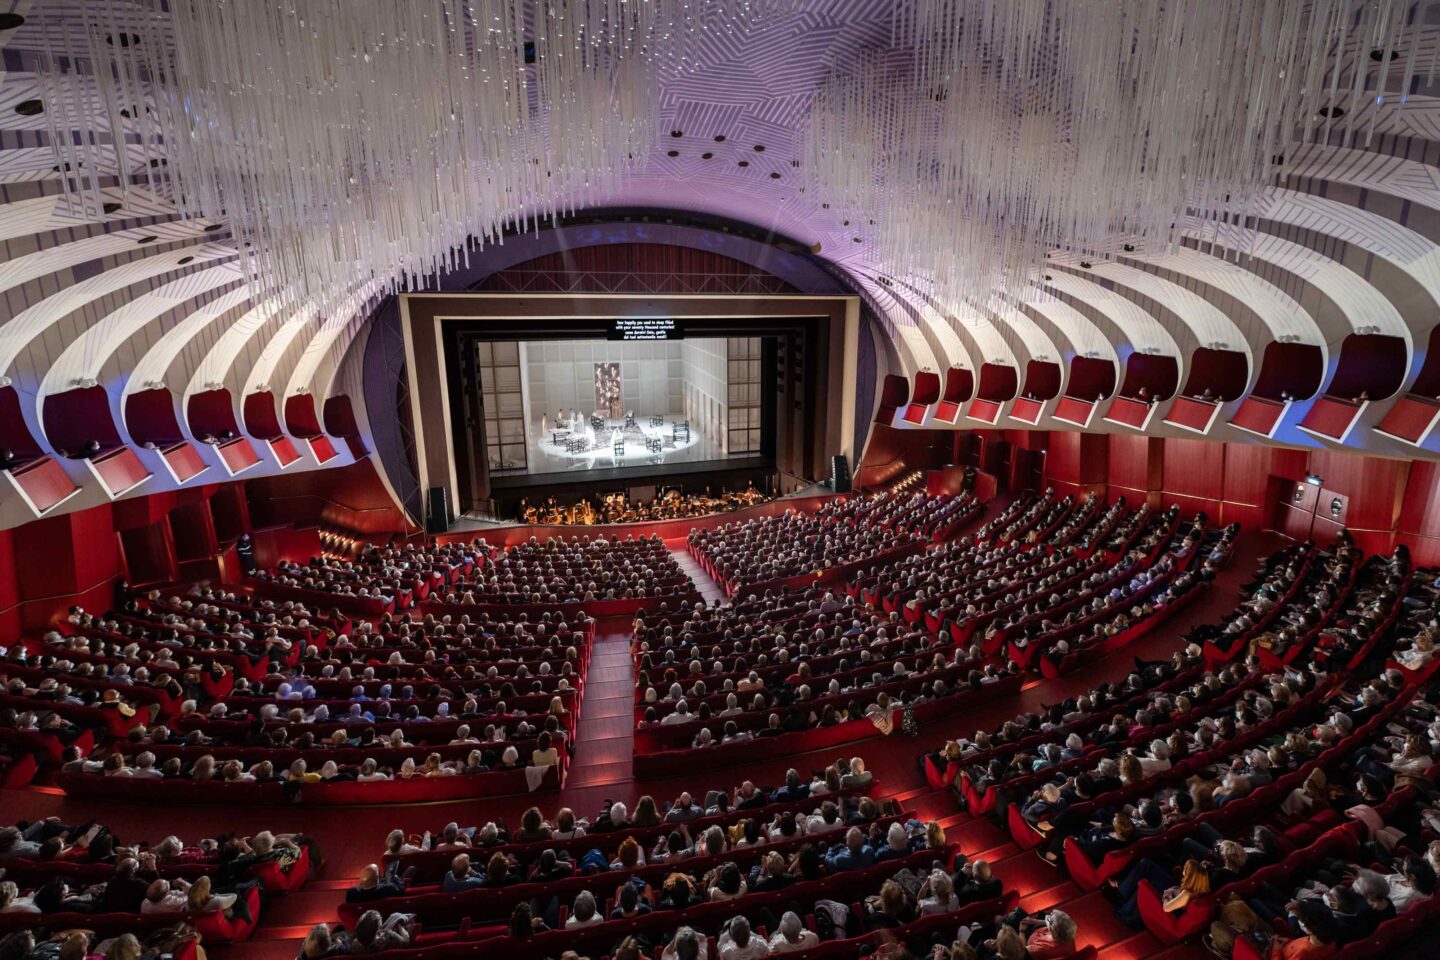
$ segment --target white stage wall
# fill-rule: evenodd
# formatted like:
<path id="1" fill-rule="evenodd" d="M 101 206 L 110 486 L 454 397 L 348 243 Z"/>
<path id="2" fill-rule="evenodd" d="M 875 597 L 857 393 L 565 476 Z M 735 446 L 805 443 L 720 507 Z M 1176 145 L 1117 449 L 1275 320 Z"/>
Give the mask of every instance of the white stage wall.
<path id="1" fill-rule="evenodd" d="M 684 409 L 685 365 L 681 350 L 686 341 L 629 342 L 593 340 L 589 341 L 529 341 L 521 343 L 522 361 L 526 374 L 527 431 L 533 436 L 538 433 L 542 414 L 548 414 L 552 421 L 558 409 L 578 409 L 587 415 L 594 410 L 594 364 L 605 362 L 620 362 L 625 408 L 639 415 L 678 413 Z M 715 340 L 724 355 L 725 340 Z"/>

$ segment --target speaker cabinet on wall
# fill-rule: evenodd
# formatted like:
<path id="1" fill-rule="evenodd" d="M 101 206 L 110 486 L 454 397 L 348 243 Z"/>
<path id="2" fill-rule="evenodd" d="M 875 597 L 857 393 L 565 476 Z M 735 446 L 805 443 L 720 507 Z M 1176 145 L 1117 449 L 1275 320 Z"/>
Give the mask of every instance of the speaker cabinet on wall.
<path id="1" fill-rule="evenodd" d="M 852 489 L 852 482 L 850 468 L 847 458 L 843 455 L 834 455 L 832 459 L 832 473 L 830 479 L 830 484 L 833 491 L 837 493 L 849 493 Z"/>
<path id="2" fill-rule="evenodd" d="M 441 486 L 428 487 L 426 531 L 432 533 L 442 533 L 448 531 L 451 519 L 446 488 Z"/>

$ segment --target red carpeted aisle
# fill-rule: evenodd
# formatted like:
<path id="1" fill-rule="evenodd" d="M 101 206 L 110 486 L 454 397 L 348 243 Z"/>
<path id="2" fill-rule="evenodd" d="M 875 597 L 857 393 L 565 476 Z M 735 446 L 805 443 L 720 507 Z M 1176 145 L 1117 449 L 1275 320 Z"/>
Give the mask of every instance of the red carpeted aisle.
<path id="1" fill-rule="evenodd" d="M 72 801 L 52 790 L 0 791 L 0 804 L 8 820 L 54 815 L 76 822 L 93 816 L 115 829 L 123 839 L 158 840 L 172 831 L 189 837 L 268 830 L 302 832 L 315 837 L 327 857 L 325 868 L 303 891 L 269 903 L 252 943 L 209 950 L 219 960 L 285 960 L 295 955 L 310 924 L 336 920 L 335 907 L 365 864 L 379 859 L 384 835 L 395 826 L 413 832 L 438 829 L 452 819 L 467 825 L 501 817 L 514 824 L 523 810 L 536 803 L 549 815 L 564 804 L 583 816 L 593 815 L 605 798 L 632 802 L 646 792 L 663 801 L 682 791 L 729 787 L 746 778 L 771 784 L 782 779 L 786 766 L 814 770 L 836 759 L 834 750 L 799 754 L 784 762 L 705 770 L 686 777 L 637 783 L 632 776 L 633 669 L 629 651 L 630 623 L 622 618 L 600 624 L 576 736 L 576 755 L 566 787 L 557 794 L 429 804 L 343 808 L 190 808 L 162 811 L 146 807 Z M 1258 559 L 1285 543 L 1276 535 L 1249 533 L 1241 537 L 1233 560 L 1201 601 L 1134 646 L 1058 680 L 1034 680 L 1017 698 L 986 704 L 925 728 L 917 740 L 875 738 L 845 747 L 846 754 L 863 756 L 879 782 L 881 795 L 894 797 L 923 818 L 938 818 L 967 855 L 987 857 L 1008 886 L 1018 889 L 1027 908 L 1065 905 L 1080 925 L 1082 942 L 1100 947 L 1100 960 L 1188 960 L 1210 956 L 1196 944 L 1163 949 L 1150 935 L 1125 928 L 1099 893 L 1083 894 L 1060 871 L 1043 863 L 1032 851 L 1019 852 L 1001 826 L 960 813 L 949 793 L 931 790 L 916 766 L 916 756 L 952 735 L 990 728 L 1009 716 L 1092 688 L 1096 683 L 1129 673 L 1132 657 L 1153 658 L 1172 654 L 1180 637 L 1195 624 L 1215 620 L 1232 607 L 1240 584 L 1249 579 Z M 719 588 L 684 551 L 683 540 L 670 545 L 707 600 L 720 598 Z"/>

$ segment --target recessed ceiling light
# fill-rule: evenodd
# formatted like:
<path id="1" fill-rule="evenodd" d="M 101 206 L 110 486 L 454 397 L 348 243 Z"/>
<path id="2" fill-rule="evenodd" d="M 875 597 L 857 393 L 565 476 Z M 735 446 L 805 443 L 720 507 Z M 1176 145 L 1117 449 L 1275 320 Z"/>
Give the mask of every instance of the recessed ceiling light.
<path id="1" fill-rule="evenodd" d="M 764 152 L 765 148 L 763 144 L 758 144 L 753 147 L 755 152 Z"/>
<path id="2" fill-rule="evenodd" d="M 683 132 L 679 129 L 670 131 L 670 135 L 675 138 L 679 138 L 683 136 Z"/>
<path id="3" fill-rule="evenodd" d="M 749 162 L 744 160 L 740 160 L 737 165 L 742 168 L 746 168 L 749 166 Z"/>
<path id="4" fill-rule="evenodd" d="M 137 241 L 137 243 L 142 245 L 154 242 L 159 238 L 155 235 L 147 235 L 140 237 Z"/>
<path id="5" fill-rule="evenodd" d="M 707 160 L 713 158 L 714 154 L 710 152 L 706 152 L 701 155 L 703 159 Z"/>
<path id="6" fill-rule="evenodd" d="M 205 232 L 215 232 L 224 229 L 224 224 L 220 223 L 208 224 L 203 228 Z"/>
<path id="7" fill-rule="evenodd" d="M 14 109 L 18 115 L 29 117 L 38 115 L 44 112 L 44 105 L 42 101 L 38 99 L 28 99 L 17 104 Z"/>
<path id="8" fill-rule="evenodd" d="M 0 14 L 0 30 L 7 30 L 17 28 L 25 23 L 25 17 L 21 15 L 13 13 Z"/>
<path id="9" fill-rule="evenodd" d="M 780 179 L 781 174 L 777 172 L 773 172 L 769 175 L 771 179 Z"/>
<path id="10" fill-rule="evenodd" d="M 714 137 L 714 141 L 718 143 L 725 142 L 726 138 L 725 134 L 719 134 Z"/>
<path id="11" fill-rule="evenodd" d="M 117 212 L 122 209 L 122 204 L 115 202 L 105 202 L 102 207 L 102 211 L 106 216 Z"/>
<path id="12" fill-rule="evenodd" d="M 680 153 L 676 150 L 667 151 L 667 157 L 678 157 Z"/>
<path id="13" fill-rule="evenodd" d="M 189 263 L 194 260 L 194 255 L 187 255 L 181 258 L 176 262 L 180 265 L 184 265 Z"/>

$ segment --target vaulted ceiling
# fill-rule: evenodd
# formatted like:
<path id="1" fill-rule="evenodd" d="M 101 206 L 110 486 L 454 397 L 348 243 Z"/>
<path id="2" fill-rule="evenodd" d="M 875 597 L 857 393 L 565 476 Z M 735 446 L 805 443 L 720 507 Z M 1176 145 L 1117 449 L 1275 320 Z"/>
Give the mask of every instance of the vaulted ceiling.
<path id="1" fill-rule="evenodd" d="M 1196 436 L 1196 426 L 1167 423 L 1175 394 L 1211 388 L 1221 404 L 1203 429 L 1212 438 L 1355 447 L 1397 456 L 1440 455 L 1440 441 L 1411 426 L 1375 431 L 1411 388 L 1440 394 L 1440 377 L 1422 376 L 1440 309 L 1440 87 L 1392 69 L 1386 90 L 1366 79 L 1359 115 L 1323 143 L 1292 143 L 1272 187 L 1242 223 L 1182 223 L 1179 244 L 1167 251 L 1086 256 L 1057 250 L 1049 259 L 1043 284 L 996 307 L 936 301 L 923 277 L 878 255 L 877 226 L 806 184 L 804 140 L 814 93 L 834 68 L 890 46 L 894 37 L 892 0 L 776 0 L 753 25 L 702 36 L 685 71 L 667 77 L 658 91 L 659 131 L 653 153 L 605 204 L 743 222 L 793 242 L 863 295 L 883 336 L 882 363 L 896 426 L 1075 426 L 1053 416 L 1076 381 L 1076 358 L 1113 367 L 1113 384 L 1085 421 L 1091 429 L 1136 430 L 1120 412 L 1105 420 L 1112 397 L 1158 382 L 1161 403 L 1137 425 L 1148 433 Z M 63 510 L 125 493 L 125 471 L 107 479 L 75 455 L 77 443 L 103 436 L 72 428 L 99 407 L 108 410 L 116 440 L 134 450 L 148 479 L 136 493 L 223 478 L 238 467 L 251 474 L 347 463 L 365 452 L 366 416 L 346 357 L 363 333 L 375 290 L 357 290 L 350 310 L 325 314 L 252 298 L 226 220 L 187 220 L 137 177 L 123 196 L 112 168 L 104 210 L 89 218 L 64 201 L 62 178 L 35 73 L 48 40 L 35 15 L 88 0 L 0 0 L 0 395 L 0 441 L 25 461 L 50 457 L 77 489 Z M 227 402 L 237 433 L 263 439 L 255 465 L 228 463 L 214 443 L 226 424 Z M 1308 431 L 1299 426 L 1330 389 L 1368 399 L 1342 429 L 1317 414 Z M 1440 3 L 1419 4 L 1398 53 L 1440 42 Z M 1256 389 L 1283 408 L 1257 431 L 1230 425 Z M 12 488 L 0 483 L 0 527 L 35 515 Z M 985 366 L 1014 369 L 1019 391 L 1039 398 L 1019 408 Z M 209 470 L 203 476 L 161 459 L 177 443 Z M 1349 68 L 1379 73 L 1368 46 L 1354 41 Z M 1157 358 L 1173 358 L 1174 376 L 1154 378 Z M 940 408 L 948 384 L 959 406 L 947 415 Z M 987 387 L 996 408 L 972 406 Z M 1419 447 L 1390 434 L 1418 435 Z"/>

